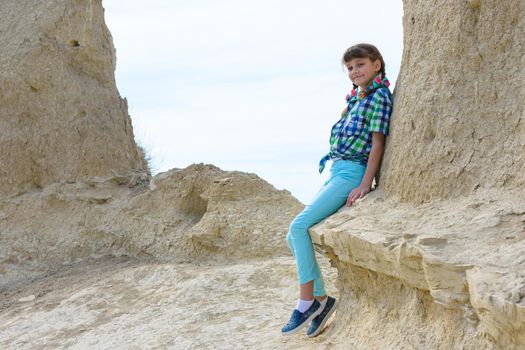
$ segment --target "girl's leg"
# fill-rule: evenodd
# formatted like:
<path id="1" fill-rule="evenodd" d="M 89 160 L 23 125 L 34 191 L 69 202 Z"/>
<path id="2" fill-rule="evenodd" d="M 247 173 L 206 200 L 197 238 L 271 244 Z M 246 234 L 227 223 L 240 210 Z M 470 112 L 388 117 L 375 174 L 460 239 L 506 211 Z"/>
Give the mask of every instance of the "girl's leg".
<path id="1" fill-rule="evenodd" d="M 324 281 L 319 267 L 316 258 L 313 263 L 317 265 L 314 269 L 319 271 L 319 277 L 314 279 L 314 281 L 310 281 L 305 284 L 300 285 L 300 299 L 305 300 L 312 300 L 312 295 L 319 296 L 325 296 L 326 294 L 324 286 Z M 295 250 L 291 233 L 289 231 L 286 236 L 286 240 L 289 248 L 295 258 L 296 257 Z M 315 202 L 315 198 L 322 192 L 329 182 L 330 182 L 331 178 L 329 178 L 322 186 L 314 198 L 312 202 Z"/>
<path id="2" fill-rule="evenodd" d="M 296 259 L 299 282 L 303 287 L 307 293 L 310 286 L 306 284 L 313 281 L 313 296 L 322 296 L 326 295 L 323 278 L 316 259 L 314 250 L 310 235 L 308 233 L 308 228 L 319 222 L 335 212 L 346 202 L 347 197 L 351 190 L 359 185 L 365 170 L 365 166 L 349 161 L 337 161 L 332 167 L 332 174 L 329 181 L 325 184 L 312 202 L 292 221 L 287 237 L 288 244 L 292 252 Z"/>

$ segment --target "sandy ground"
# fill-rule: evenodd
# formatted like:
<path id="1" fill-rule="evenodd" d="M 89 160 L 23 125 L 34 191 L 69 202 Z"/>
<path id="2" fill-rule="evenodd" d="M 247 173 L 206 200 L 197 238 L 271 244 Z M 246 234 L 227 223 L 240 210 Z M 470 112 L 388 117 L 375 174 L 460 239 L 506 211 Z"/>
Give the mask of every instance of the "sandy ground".
<path id="1" fill-rule="evenodd" d="M 297 298 L 296 274 L 293 257 L 280 257 L 218 266 L 189 264 L 147 263 L 126 259 L 109 258 L 67 267 L 52 275 L 25 285 L 1 291 L 0 310 L 0 349 L 217 349 L 328 349 L 335 345 L 329 341 L 333 328 L 330 321 L 321 335 L 314 339 L 306 338 L 305 331 L 286 337 L 280 335 L 280 329 L 288 319 Z M 319 257 L 329 293 L 336 296 L 335 282 L 337 273 L 324 257 Z"/>

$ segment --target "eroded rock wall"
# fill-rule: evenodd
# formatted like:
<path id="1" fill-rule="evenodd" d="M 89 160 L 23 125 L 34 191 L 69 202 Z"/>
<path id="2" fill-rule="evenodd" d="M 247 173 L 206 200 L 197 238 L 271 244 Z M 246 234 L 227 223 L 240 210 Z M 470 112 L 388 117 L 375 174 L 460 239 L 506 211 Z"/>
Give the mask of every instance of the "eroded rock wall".
<path id="1" fill-rule="evenodd" d="M 525 94 L 524 43 L 525 25 L 525 2 L 521 0 L 497 1 L 472 0 L 454 1 L 426 1 L 404 0 L 404 48 L 400 73 L 396 86 L 395 103 L 391 129 L 382 169 L 382 187 L 386 196 L 395 196 L 404 201 L 419 203 L 434 199 L 466 195 L 481 188 L 498 188 L 508 191 L 519 191 L 525 195 L 525 121 L 524 108 Z"/>
<path id="2" fill-rule="evenodd" d="M 111 35 L 105 24 L 101 0 L 2 0 L 0 7 L 0 113 L 0 196 L 10 195 L 45 186 L 56 181 L 75 181 L 96 176 L 108 176 L 136 170 L 148 171 L 142 152 L 136 147 L 126 101 L 119 96 L 115 83 L 114 74 L 116 60 Z"/>
<path id="3" fill-rule="evenodd" d="M 344 208 L 309 231 L 318 248 L 333 259 L 338 269 L 343 313 L 338 313 L 334 331 L 360 341 L 358 348 L 472 349 L 525 349 L 525 158 L 525 117 L 524 112 L 525 86 L 524 36 L 525 4 L 522 0 L 499 1 L 468 0 L 464 1 L 426 1 L 404 0 L 404 48 L 400 75 L 396 85 L 391 130 L 383 163 L 379 188 L 350 208 Z"/>
<path id="4" fill-rule="evenodd" d="M 224 262 L 289 254 L 285 239 L 289 223 L 302 208 L 302 204 L 285 190 L 279 191 L 256 175 L 239 172 L 227 172 L 211 165 L 196 164 L 184 169 L 174 169 L 151 178 L 138 175 L 110 177 L 96 177 L 84 182 L 69 183 L 61 182 L 48 185 L 44 189 L 0 200 L 0 286 L 42 275 L 63 265 L 108 255 L 133 257 L 175 262 L 220 261 Z"/>

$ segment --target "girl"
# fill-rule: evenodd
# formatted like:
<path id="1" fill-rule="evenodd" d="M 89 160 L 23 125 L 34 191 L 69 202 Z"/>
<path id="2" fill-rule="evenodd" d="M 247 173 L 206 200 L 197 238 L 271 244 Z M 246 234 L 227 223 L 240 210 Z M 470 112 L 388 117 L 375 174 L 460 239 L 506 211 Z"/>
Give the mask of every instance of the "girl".
<path id="1" fill-rule="evenodd" d="M 370 190 L 384 151 L 385 138 L 388 134 L 390 116 L 392 108 L 392 97 L 388 88 L 389 83 L 386 77 L 384 60 L 376 47 L 369 44 L 358 44 L 347 49 L 341 60 L 348 70 L 349 77 L 353 84 L 352 94 L 347 97 L 347 105 L 343 111 L 341 119 L 332 127 L 330 141 L 330 151 L 320 160 L 319 171 L 322 172 L 328 159 L 333 161 L 330 177 L 310 204 L 292 221 L 286 239 L 289 247 L 296 260 L 300 289 L 300 297 L 288 323 L 281 330 L 283 335 L 295 333 L 310 322 L 307 332 L 308 337 L 318 336 L 336 306 L 336 299 L 326 295 L 323 278 L 316 259 L 312 242 L 308 232 L 309 228 L 337 211 L 344 204 L 350 206 L 358 199 L 364 197 Z"/>

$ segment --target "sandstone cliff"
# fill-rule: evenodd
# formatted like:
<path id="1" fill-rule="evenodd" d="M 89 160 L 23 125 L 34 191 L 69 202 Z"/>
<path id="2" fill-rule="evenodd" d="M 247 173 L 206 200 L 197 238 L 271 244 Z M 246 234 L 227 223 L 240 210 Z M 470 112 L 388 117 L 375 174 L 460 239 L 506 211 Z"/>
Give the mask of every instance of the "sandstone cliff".
<path id="1" fill-rule="evenodd" d="M 109 176 L 135 170 L 148 171 L 144 156 L 136 147 L 126 101 L 120 97 L 115 85 L 114 74 L 116 59 L 111 36 L 104 22 L 103 11 L 100 1 L 57 1 L 3 0 L 0 9 L 0 121 L 0 197 L 42 187 L 59 180 L 75 181 L 96 176 Z"/>
<path id="2" fill-rule="evenodd" d="M 384 159 L 382 185 L 387 196 L 414 203 L 436 199 L 468 195 L 480 189 L 500 189 L 506 192 L 525 192 L 525 156 L 524 85 L 524 20 L 525 2 L 518 0 L 496 2 L 479 0 L 424 2 L 404 0 L 404 49 L 400 74 L 397 85 L 395 108 L 389 145 Z"/>
<path id="3" fill-rule="evenodd" d="M 404 0 L 404 47 L 401 72 L 396 86 L 392 127 L 383 164 L 379 189 L 353 208 L 345 209 L 310 230 L 319 247 L 334 259 L 339 271 L 344 313 L 339 311 L 336 325 L 350 337 L 361 337 L 360 346 L 378 348 L 459 349 L 525 349 L 525 152 L 525 126 L 524 103 L 525 99 L 524 24 L 525 3 L 521 0 L 500 2 L 478 1 L 444 1 L 432 2 Z"/>

